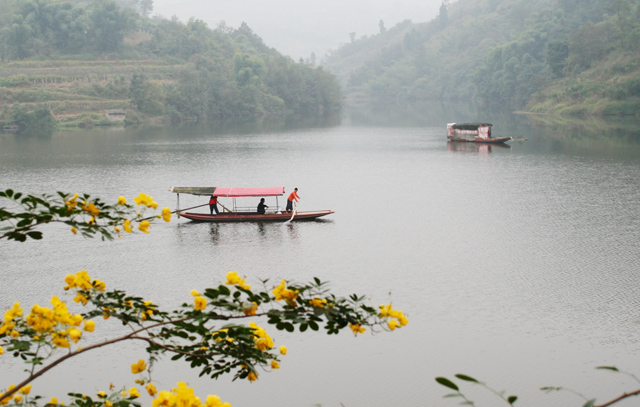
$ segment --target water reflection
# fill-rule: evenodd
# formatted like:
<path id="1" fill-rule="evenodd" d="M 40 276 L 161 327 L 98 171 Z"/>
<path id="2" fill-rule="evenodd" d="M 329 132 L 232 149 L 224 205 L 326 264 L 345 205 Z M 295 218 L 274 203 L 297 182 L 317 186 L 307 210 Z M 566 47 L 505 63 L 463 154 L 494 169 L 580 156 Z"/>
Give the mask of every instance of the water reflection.
<path id="1" fill-rule="evenodd" d="M 480 143 L 466 142 L 448 141 L 447 143 L 449 151 L 488 154 L 492 152 L 492 149 L 505 149 L 507 150 L 511 148 L 510 144 L 500 143 L 494 144 Z"/>
<path id="2" fill-rule="evenodd" d="M 548 151 L 595 156 L 622 157 L 637 157 L 640 152 L 640 119 L 636 117 L 615 117 L 611 118 L 595 117 L 587 117 L 587 118 L 530 115 L 526 116 L 531 128 L 531 134 L 538 139 L 539 144 Z"/>
<path id="3" fill-rule="evenodd" d="M 219 236 L 219 225 L 215 223 L 210 223 L 209 226 L 210 226 L 209 233 L 213 245 L 218 245 L 220 239 Z"/>

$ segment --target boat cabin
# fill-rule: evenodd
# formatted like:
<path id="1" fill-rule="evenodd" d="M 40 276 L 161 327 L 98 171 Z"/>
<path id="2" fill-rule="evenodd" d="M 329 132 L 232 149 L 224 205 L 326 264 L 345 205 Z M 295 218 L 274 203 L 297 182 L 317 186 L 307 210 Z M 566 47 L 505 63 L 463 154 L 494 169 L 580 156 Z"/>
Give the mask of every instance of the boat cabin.
<path id="1" fill-rule="evenodd" d="M 480 139 L 488 139 L 492 138 L 491 134 L 492 124 L 488 123 L 447 123 L 447 134 L 448 138 L 453 139 L 468 140 L 470 141 Z"/>

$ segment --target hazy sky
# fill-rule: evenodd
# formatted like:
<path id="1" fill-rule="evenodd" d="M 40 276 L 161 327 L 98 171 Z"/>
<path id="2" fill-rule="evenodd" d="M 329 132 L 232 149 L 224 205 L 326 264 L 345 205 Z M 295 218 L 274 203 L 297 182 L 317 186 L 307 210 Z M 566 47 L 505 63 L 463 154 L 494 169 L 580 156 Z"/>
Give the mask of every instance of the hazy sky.
<path id="1" fill-rule="evenodd" d="M 308 58 L 313 51 L 319 60 L 330 50 L 349 41 L 349 33 L 355 32 L 357 37 L 379 33 L 378 23 L 382 18 L 387 29 L 406 19 L 416 22 L 423 22 L 431 20 L 437 15 L 442 0 L 270 0 L 154 0 L 154 13 L 169 18 L 174 15 L 184 22 L 193 17 L 206 21 L 211 28 L 215 28 L 222 19 L 227 25 L 236 28 L 244 21 L 264 40 L 267 45 L 297 60 L 301 57 Z"/>

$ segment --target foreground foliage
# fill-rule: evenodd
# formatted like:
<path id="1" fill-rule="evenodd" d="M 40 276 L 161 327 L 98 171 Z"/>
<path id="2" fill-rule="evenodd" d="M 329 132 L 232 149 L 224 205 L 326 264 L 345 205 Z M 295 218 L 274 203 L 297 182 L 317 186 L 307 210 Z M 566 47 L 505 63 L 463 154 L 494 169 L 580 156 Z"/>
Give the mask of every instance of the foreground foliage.
<path id="1" fill-rule="evenodd" d="M 368 329 L 392 331 L 408 324 L 408 317 L 388 304 L 375 308 L 365 303 L 365 297 L 354 294 L 347 297 L 340 297 L 330 292 L 326 283 L 316 278 L 305 284 L 297 284 L 282 280 L 277 285 L 261 280 L 259 289 L 254 289 L 235 271 L 229 272 L 220 285 L 184 293 L 188 299 L 178 309 L 163 309 L 161 305 L 118 289 L 107 289 L 106 282 L 91 278 L 86 269 L 64 277 L 64 290 L 74 297 L 70 303 L 53 294 L 49 305 L 33 304 L 29 310 L 16 302 L 4 314 L 0 326 L 0 358 L 12 356 L 23 360 L 28 367 L 26 377 L 20 382 L 0 388 L 0 405 L 35 406 L 41 404 L 42 396 L 31 396 L 31 383 L 60 364 L 82 353 L 132 340 L 146 342 L 146 356 L 131 365 L 131 372 L 138 377 L 135 382 L 154 398 L 152 406 L 211 407 L 230 406 L 215 395 L 209 395 L 203 402 L 185 382 L 179 382 L 172 390 L 158 391 L 152 377 L 153 365 L 165 355 L 174 361 L 183 360 L 203 375 L 214 379 L 229 373 L 234 379 L 257 381 L 262 372 L 279 369 L 282 356 L 287 354 L 287 346 L 276 346 L 276 341 L 256 321 L 261 320 L 281 331 L 300 332 L 324 330 L 331 335 L 347 329 L 357 336 Z M 134 198 L 137 207 L 128 204 L 122 196 L 114 206 L 87 195 L 65 194 L 34 196 L 7 190 L 0 195 L 12 208 L 0 207 L 0 224 L 5 232 L 0 237 L 18 241 L 42 238 L 41 226 L 48 223 L 61 222 L 71 227 L 71 231 L 88 237 L 101 236 L 106 239 L 136 231 L 147 233 L 151 223 L 160 217 L 169 222 L 172 213 L 165 207 L 161 214 L 144 218 L 140 209 L 156 209 L 157 205 L 149 195 L 141 194 Z M 140 389 L 136 386 L 126 390 L 111 387 L 106 391 L 99 391 L 94 395 L 70 393 L 71 405 L 82 407 L 139 406 Z M 91 342 L 91 334 L 100 330 L 100 320 L 117 319 L 126 329 L 105 340 Z M 64 405 L 54 396 L 45 405 Z M 137 230 L 131 223 L 138 222 Z"/>

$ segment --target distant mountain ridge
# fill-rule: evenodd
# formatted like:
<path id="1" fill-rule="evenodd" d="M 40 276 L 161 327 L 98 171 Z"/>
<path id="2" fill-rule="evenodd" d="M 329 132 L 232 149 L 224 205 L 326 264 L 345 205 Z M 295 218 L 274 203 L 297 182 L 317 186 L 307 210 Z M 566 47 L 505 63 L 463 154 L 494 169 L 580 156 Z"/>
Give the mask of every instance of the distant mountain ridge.
<path id="1" fill-rule="evenodd" d="M 488 106 L 510 107 L 514 110 L 526 108 L 538 112 L 554 112 L 588 114 L 637 114 L 639 110 L 640 56 L 640 0 L 460 0 L 452 4 L 443 3 L 438 17 L 427 23 L 417 24 L 407 21 L 371 37 L 357 39 L 331 53 L 322 63 L 340 79 L 348 103 L 355 106 L 369 105 L 376 106 L 412 104 L 427 101 L 450 102 L 472 102 Z M 593 102 L 595 97 L 599 98 L 597 107 Z"/>

